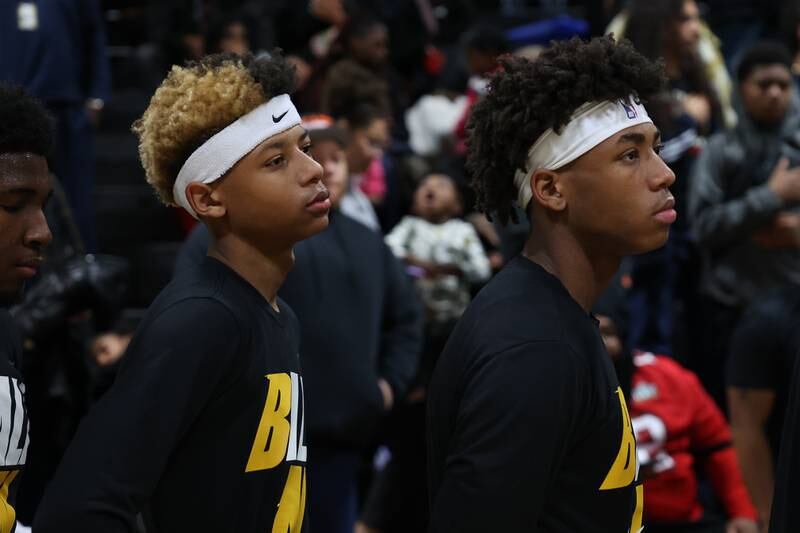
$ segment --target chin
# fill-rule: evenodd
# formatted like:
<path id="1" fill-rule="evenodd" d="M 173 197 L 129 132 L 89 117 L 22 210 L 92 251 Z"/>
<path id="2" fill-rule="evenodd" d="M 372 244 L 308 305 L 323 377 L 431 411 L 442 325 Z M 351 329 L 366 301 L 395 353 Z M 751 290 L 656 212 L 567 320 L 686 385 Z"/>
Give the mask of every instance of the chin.
<path id="1" fill-rule="evenodd" d="M 667 243 L 669 235 L 669 230 L 665 229 L 643 240 L 634 247 L 634 250 L 631 255 L 641 254 L 653 251 L 663 247 Z"/>

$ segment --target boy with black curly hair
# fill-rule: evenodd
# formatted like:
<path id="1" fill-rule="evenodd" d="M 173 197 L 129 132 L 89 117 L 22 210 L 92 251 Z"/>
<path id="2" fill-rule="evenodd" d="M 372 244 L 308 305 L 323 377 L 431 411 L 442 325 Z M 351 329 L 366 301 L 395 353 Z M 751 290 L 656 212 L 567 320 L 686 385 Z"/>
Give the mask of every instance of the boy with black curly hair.
<path id="1" fill-rule="evenodd" d="M 25 282 L 34 276 L 42 262 L 45 249 L 52 237 L 43 211 L 52 191 L 47 159 L 52 147 L 52 122 L 42 104 L 17 87 L 0 85 L 0 444 L 5 451 L 0 458 L 0 533 L 10 533 L 16 530 L 16 512 L 13 506 L 18 483 L 17 479 L 26 463 L 29 438 L 29 420 L 25 402 L 25 388 L 20 371 L 22 348 L 18 332 L 7 309 L 20 299 Z"/>
<path id="2" fill-rule="evenodd" d="M 441 355 L 430 386 L 428 412 L 432 532 L 639 532 L 642 527 L 642 490 L 637 478 L 636 446 L 624 398 L 590 308 L 627 254 L 649 251 L 664 244 L 676 215 L 668 188 L 675 176 L 658 156 L 659 135 L 641 103 L 660 90 L 664 79 L 661 67 L 648 61 L 629 45 L 606 37 L 586 42 L 576 39 L 554 44 L 533 62 L 519 57 L 501 60 L 502 68 L 492 78 L 487 96 L 475 106 L 470 122 L 468 164 L 480 208 L 503 222 L 514 217 L 514 202 L 526 211 L 532 227 L 521 256 L 514 259 L 478 294 L 460 320 Z"/>
<path id="3" fill-rule="evenodd" d="M 127 532 L 135 530 L 137 513 L 142 513 L 147 531 L 239 532 L 304 531 L 307 453 L 304 424 L 303 384 L 298 363 L 298 326 L 293 313 L 276 294 L 293 264 L 293 245 L 327 227 L 330 204 L 320 165 L 309 156 L 310 140 L 288 95 L 293 90 L 294 70 L 278 55 L 261 58 L 217 55 L 172 70 L 156 92 L 143 116 L 134 126 L 147 179 L 166 203 L 179 205 L 208 226 L 211 238 L 206 259 L 168 285 L 153 303 L 129 345 L 114 384 L 84 420 L 45 496 L 34 525 L 36 532 Z"/>

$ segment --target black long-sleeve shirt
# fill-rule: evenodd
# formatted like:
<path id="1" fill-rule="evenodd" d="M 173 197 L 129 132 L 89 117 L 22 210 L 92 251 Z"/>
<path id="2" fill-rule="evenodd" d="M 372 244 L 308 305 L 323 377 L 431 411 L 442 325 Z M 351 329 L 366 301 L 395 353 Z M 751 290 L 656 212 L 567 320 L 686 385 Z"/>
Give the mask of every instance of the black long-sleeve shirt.
<path id="1" fill-rule="evenodd" d="M 642 486 L 637 484 L 636 448 L 630 418 L 610 359 L 605 351 L 596 323 L 570 296 L 559 280 L 531 261 L 518 256 L 481 291 L 457 325 L 439 361 L 430 386 L 428 401 L 429 470 L 432 532 L 470 533 L 475 532 L 563 533 L 640 532 L 642 517 Z"/>
<path id="2" fill-rule="evenodd" d="M 240 532 L 303 531 L 306 492 L 303 388 L 298 369 L 298 327 L 292 311 L 280 300 L 277 313 L 254 287 L 222 263 L 207 257 L 200 265 L 177 278 L 155 299 L 124 356 L 116 382 L 83 421 L 46 493 L 33 525 L 36 533 L 109 533 L 134 531 L 136 512 L 143 512 L 148 533 L 236 531 Z"/>
<path id="3" fill-rule="evenodd" d="M 328 229 L 295 245 L 295 265 L 278 293 L 297 314 L 302 332 L 300 350 L 308 401 L 307 431 L 311 443 L 338 446 L 360 445 L 367 439 L 383 412 L 383 399 L 377 384 L 378 377 L 386 378 L 397 400 L 403 396 L 415 374 L 422 341 L 422 311 L 413 286 L 380 234 L 338 212 L 332 212 Z M 204 258 L 208 250 L 209 238 L 207 229 L 201 225 L 194 230 L 183 247 L 176 263 L 176 277 Z"/>

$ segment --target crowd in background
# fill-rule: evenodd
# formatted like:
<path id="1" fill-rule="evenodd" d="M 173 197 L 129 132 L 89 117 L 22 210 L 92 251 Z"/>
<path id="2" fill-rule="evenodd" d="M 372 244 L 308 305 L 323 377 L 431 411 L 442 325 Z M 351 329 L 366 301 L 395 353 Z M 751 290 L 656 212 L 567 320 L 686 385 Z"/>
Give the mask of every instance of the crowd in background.
<path id="1" fill-rule="evenodd" d="M 165 284 L 204 253 L 208 237 L 184 211 L 159 205 L 144 180 L 130 126 L 170 67 L 210 54 L 284 54 L 296 67 L 298 90 L 292 96 L 314 141 L 313 155 L 323 166 L 335 206 L 330 229 L 297 247 L 295 268 L 281 294 L 301 319 L 309 428 L 310 516 L 315 532 L 424 532 L 427 514 L 424 411 L 427 381 L 451 330 L 472 297 L 522 246 L 529 230 L 524 216 L 504 227 L 475 210 L 464 163 L 469 144 L 469 110 L 484 95 L 498 56 L 515 53 L 533 59 L 552 40 L 606 34 L 630 40 L 646 57 L 664 62 L 669 88 L 647 106 L 662 138 L 661 156 L 674 171 L 678 218 L 664 249 L 628 259 L 595 311 L 630 405 L 645 481 L 645 521 L 656 531 L 724 531 L 724 524 L 750 520 L 766 532 L 783 416 L 800 337 L 800 137 L 800 1 L 696 0 L 370 0 L 98 2 L 94 1 L 31 2 L 0 5 L 0 80 L 20 83 L 46 104 L 56 121 L 56 150 L 51 165 L 58 187 L 48 215 L 55 238 L 47 266 L 13 314 L 24 334 L 32 445 L 17 504 L 19 520 L 29 524 L 42 493 L 82 416 L 110 385 L 142 310 Z"/>

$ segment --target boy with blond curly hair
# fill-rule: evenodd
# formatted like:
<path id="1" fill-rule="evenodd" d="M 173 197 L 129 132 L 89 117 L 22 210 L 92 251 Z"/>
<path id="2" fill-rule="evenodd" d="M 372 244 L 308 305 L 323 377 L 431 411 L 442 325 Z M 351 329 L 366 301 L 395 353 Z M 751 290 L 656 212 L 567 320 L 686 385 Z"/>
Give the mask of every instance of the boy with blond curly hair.
<path id="1" fill-rule="evenodd" d="M 168 285 L 152 305 L 131 342 L 114 385 L 84 420 L 44 498 L 34 526 L 37 532 L 126 532 L 135 530 L 137 513 L 141 513 L 148 532 L 222 532 L 303 531 L 306 493 L 303 381 L 299 374 L 297 324 L 293 312 L 275 294 L 293 265 L 293 245 L 327 227 L 330 204 L 319 164 L 308 155 L 310 140 L 288 95 L 293 90 L 294 70 L 279 56 L 261 58 L 215 55 L 173 70 L 157 90 L 142 118 L 134 124 L 147 179 L 165 203 L 179 205 L 208 226 L 211 237 L 206 260 Z"/>

